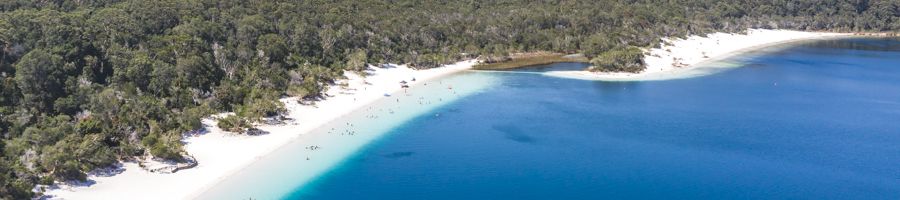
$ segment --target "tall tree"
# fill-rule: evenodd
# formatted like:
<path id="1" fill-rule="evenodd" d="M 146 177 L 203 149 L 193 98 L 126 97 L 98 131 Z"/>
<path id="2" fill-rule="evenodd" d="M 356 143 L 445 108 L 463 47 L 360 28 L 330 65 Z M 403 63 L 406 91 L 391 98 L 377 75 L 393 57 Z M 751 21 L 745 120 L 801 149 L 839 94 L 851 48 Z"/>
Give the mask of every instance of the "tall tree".
<path id="1" fill-rule="evenodd" d="M 53 101 L 65 94 L 63 90 L 65 81 L 67 76 L 61 56 L 51 54 L 41 49 L 36 49 L 23 56 L 16 65 L 16 73 L 15 80 L 24 98 L 23 102 L 29 107 L 44 111 L 48 111 L 52 109 Z"/>

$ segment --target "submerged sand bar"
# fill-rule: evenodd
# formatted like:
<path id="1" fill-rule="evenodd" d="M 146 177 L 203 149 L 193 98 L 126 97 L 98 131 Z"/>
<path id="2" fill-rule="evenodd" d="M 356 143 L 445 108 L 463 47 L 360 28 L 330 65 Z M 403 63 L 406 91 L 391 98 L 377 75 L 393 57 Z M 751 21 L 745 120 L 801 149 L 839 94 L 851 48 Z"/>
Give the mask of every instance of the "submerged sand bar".
<path id="1" fill-rule="evenodd" d="M 806 40 L 838 38 L 853 35 L 848 33 L 829 33 L 782 30 L 750 29 L 744 34 L 716 33 L 710 34 L 704 37 L 695 35 L 682 39 L 665 39 L 663 45 L 659 48 L 645 50 L 645 57 L 646 69 L 639 73 L 620 73 L 577 71 L 556 71 L 546 72 L 545 75 L 566 78 L 609 81 L 637 81 L 660 80 L 687 78 L 705 75 L 727 68 L 740 66 L 727 63 L 715 63 L 731 56 L 758 49 L 791 42 Z"/>

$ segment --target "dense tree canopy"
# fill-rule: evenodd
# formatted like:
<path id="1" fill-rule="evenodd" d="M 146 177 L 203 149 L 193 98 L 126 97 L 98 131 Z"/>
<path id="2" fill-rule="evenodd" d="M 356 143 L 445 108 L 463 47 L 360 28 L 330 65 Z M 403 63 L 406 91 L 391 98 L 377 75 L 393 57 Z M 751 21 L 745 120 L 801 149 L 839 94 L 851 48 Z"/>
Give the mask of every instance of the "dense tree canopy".
<path id="1" fill-rule="evenodd" d="M 225 0 L 57 0 L 51 1 L 5 0 L 0 2 L 0 99 L 0 199 L 20 199 L 32 196 L 31 187 L 56 180 L 85 179 L 84 172 L 141 155 L 180 160 L 182 133 L 200 128 L 200 118 L 215 112 L 233 111 L 239 115 L 221 123 L 227 127 L 243 127 L 259 118 L 278 114 L 284 110 L 277 99 L 287 95 L 311 98 L 320 95 L 325 85 L 340 77 L 344 70 L 360 70 L 367 64 L 408 63 L 415 67 L 426 68 L 477 56 L 502 56 L 515 52 L 547 51 L 586 54 L 601 71 L 632 71 L 642 69 L 640 48 L 658 45 L 661 37 L 675 37 L 719 31 L 737 32 L 751 27 L 836 31 L 891 31 L 900 29 L 900 0 L 759 0 L 737 1 L 699 0 L 553 0 L 531 1 L 505 0 L 355 0 L 259 1 Z"/>

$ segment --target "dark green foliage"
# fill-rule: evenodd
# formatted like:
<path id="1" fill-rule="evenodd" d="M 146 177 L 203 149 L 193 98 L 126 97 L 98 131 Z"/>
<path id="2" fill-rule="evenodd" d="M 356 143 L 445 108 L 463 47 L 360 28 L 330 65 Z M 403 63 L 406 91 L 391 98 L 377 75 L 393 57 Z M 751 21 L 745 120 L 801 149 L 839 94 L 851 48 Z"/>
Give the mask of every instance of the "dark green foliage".
<path id="1" fill-rule="evenodd" d="M 248 128 L 261 117 L 272 117 L 285 112 L 279 98 L 290 95 L 314 100 L 345 70 L 363 70 L 367 64 L 408 63 L 417 68 L 433 67 L 467 58 L 502 58 L 512 53 L 535 52 L 584 53 L 601 71 L 637 71 L 642 69 L 640 48 L 658 45 L 661 38 L 722 31 L 735 32 L 750 28 L 777 28 L 832 31 L 900 31 L 900 4 L 897 0 L 761 1 L 678 0 L 674 1 L 628 0 L 519 1 L 495 0 L 476 1 L 290 0 L 255 1 L 233 0 L 56 0 L 52 1 L 4 0 L 0 4 L 0 144 L 0 199 L 25 199 L 33 195 L 30 190 L 35 184 L 67 179 L 83 179 L 86 171 L 148 153 L 157 157 L 178 160 L 182 157 L 182 133 L 201 128 L 200 119 L 213 113 L 231 111 L 238 115 L 223 120 L 223 129 Z"/>
<path id="2" fill-rule="evenodd" d="M 0 199 L 30 199 L 33 195 L 31 189 L 34 183 L 32 183 L 29 181 L 18 178 L 15 172 L 13 166 L 16 164 L 12 161 L 5 157 L 0 157 Z"/>
<path id="3" fill-rule="evenodd" d="M 66 73 L 63 64 L 63 59 L 59 56 L 50 54 L 44 50 L 38 49 L 25 54 L 16 64 L 16 74 L 15 79 L 18 87 L 22 94 L 25 106 L 48 112 L 52 107 L 55 100 L 64 94 L 64 85 L 66 77 Z"/>
<path id="4" fill-rule="evenodd" d="M 613 72 L 641 72 L 644 68 L 642 49 L 630 46 L 623 48 L 615 49 L 604 52 L 594 58 L 590 61 L 593 66 L 590 70 L 592 71 Z"/>
<path id="5" fill-rule="evenodd" d="M 148 148 L 150 154 L 156 157 L 161 158 L 175 160 L 182 160 L 181 139 L 181 134 L 176 132 L 162 130 L 161 124 L 152 120 L 149 124 L 149 133 L 141 139 L 141 143 Z"/>

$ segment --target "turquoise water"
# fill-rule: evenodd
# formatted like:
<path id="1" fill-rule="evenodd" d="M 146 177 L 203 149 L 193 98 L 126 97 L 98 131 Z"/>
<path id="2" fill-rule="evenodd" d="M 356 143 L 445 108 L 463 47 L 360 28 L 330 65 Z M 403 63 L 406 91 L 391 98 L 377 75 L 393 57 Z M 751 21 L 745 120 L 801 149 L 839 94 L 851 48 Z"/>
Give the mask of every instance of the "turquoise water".
<path id="1" fill-rule="evenodd" d="M 805 43 L 756 56 L 736 58 L 746 66 L 706 76 L 679 80 L 639 82 L 609 82 L 562 79 L 539 75 L 544 69 L 530 69 L 525 73 L 476 72 L 451 77 L 464 82 L 473 82 L 466 77 L 479 77 L 486 80 L 482 87 L 464 96 L 410 115 L 401 122 L 382 129 L 378 136 L 312 179 L 296 180 L 283 170 L 272 176 L 259 169 L 253 176 L 238 176 L 225 181 L 240 186 L 227 190 L 233 198 L 328 199 L 900 199 L 900 39 L 845 39 Z M 269 190 L 251 186 L 253 181 L 269 186 L 290 183 L 286 190 Z M 378 119 L 349 119 L 374 127 L 384 127 Z M 584 64 L 562 63 L 544 67 L 574 69 Z M 295 173 L 303 173 L 303 167 L 284 164 Z M 286 153 L 270 160 L 284 160 Z"/>
<path id="2" fill-rule="evenodd" d="M 440 116 L 432 111 L 457 100 L 477 94 L 496 84 L 497 78 L 485 73 L 464 72 L 460 74 L 425 83 L 414 83 L 411 89 L 395 93 L 389 97 L 384 97 L 370 105 L 358 109 L 348 115 L 339 118 L 299 137 L 272 153 L 260 158 L 252 164 L 238 171 L 194 198 L 200 199 L 278 199 L 315 180 L 323 174 L 339 166 L 343 162 L 369 144 L 383 140 L 383 136 L 408 121 L 421 116 Z"/>

